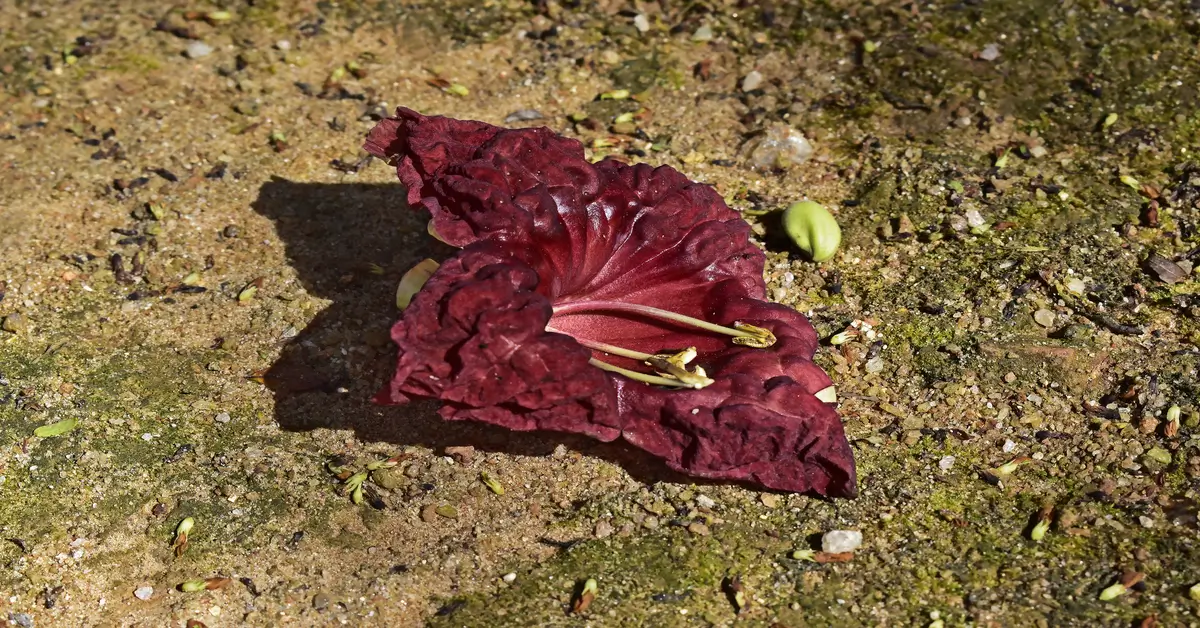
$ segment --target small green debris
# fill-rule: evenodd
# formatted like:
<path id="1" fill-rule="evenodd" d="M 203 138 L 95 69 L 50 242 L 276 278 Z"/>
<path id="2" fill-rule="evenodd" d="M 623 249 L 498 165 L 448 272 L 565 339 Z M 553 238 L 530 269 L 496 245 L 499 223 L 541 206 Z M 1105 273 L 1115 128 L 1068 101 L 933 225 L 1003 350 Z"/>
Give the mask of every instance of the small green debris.
<path id="1" fill-rule="evenodd" d="M 1180 406 L 1174 405 L 1168 409 L 1166 416 L 1166 422 L 1163 429 L 1164 435 L 1169 438 L 1173 438 L 1177 435 L 1180 428 L 1180 424 L 1182 412 Z"/>
<path id="2" fill-rule="evenodd" d="M 190 286 L 194 286 L 199 284 L 201 279 L 201 274 L 197 272 L 192 272 L 183 278 L 180 282 L 184 285 Z"/>
<path id="3" fill-rule="evenodd" d="M 288 147 L 286 135 L 280 131 L 272 131 L 268 137 L 268 142 L 269 144 L 275 152 L 281 152 Z"/>
<path id="4" fill-rule="evenodd" d="M 1192 600 L 1200 602 L 1200 583 L 1197 583 L 1189 588 L 1189 596 Z"/>
<path id="5" fill-rule="evenodd" d="M 252 300 L 258 292 L 258 286 L 253 282 L 249 283 L 237 294 L 237 299 L 239 303 L 246 303 Z"/>
<path id="6" fill-rule="evenodd" d="M 631 97 L 631 92 L 626 89 L 618 89 L 601 93 L 599 96 L 600 100 L 625 100 Z"/>
<path id="7" fill-rule="evenodd" d="M 791 240 L 815 262 L 825 261 L 833 257 L 839 247 L 841 239 L 841 230 L 835 218 L 824 206 L 812 201 L 803 201 L 791 205 L 784 213 L 782 219 L 783 226 Z"/>
<path id="8" fill-rule="evenodd" d="M 864 53 L 870 54 L 878 50 L 880 46 L 880 42 L 876 41 L 865 40 L 862 44 L 863 49 Z"/>
<path id="9" fill-rule="evenodd" d="M 369 474 L 367 471 L 361 471 L 354 474 L 344 482 L 344 490 L 350 494 L 351 500 L 354 504 L 358 505 L 362 504 L 364 500 L 363 495 L 363 484 Z"/>
<path id="10" fill-rule="evenodd" d="M 396 306 L 402 311 L 408 307 L 415 296 L 439 267 L 439 263 L 431 259 L 424 259 L 406 272 L 402 277 L 398 285 L 396 295 Z M 429 228 L 432 229 L 432 221 Z"/>
<path id="11" fill-rule="evenodd" d="M 1106 130 L 1112 126 L 1118 121 L 1119 117 L 1117 113 L 1113 112 L 1108 114 L 1105 118 L 1102 124 L 1102 128 Z"/>
<path id="12" fill-rule="evenodd" d="M 367 471 L 373 471 L 383 469 L 389 469 L 395 467 L 399 464 L 400 458 L 401 457 L 395 456 L 389 458 L 373 461 L 367 464 Z"/>
<path id="13" fill-rule="evenodd" d="M 467 87 L 458 83 L 453 83 L 445 88 L 445 92 L 458 97 L 464 97 L 468 95 L 469 91 Z"/>
<path id="14" fill-rule="evenodd" d="M 435 511 L 437 515 L 450 519 L 457 519 L 458 515 L 458 510 L 452 505 L 444 504 L 437 507 Z"/>
<path id="15" fill-rule="evenodd" d="M 598 585 L 596 580 L 592 578 L 588 578 L 583 584 L 572 603 L 571 610 L 573 614 L 581 614 L 586 611 L 593 601 L 598 593 Z"/>
<path id="16" fill-rule="evenodd" d="M 740 579 L 740 575 L 736 575 L 725 580 L 724 587 L 727 595 L 734 608 L 736 613 L 740 614 L 748 607 L 748 600 L 746 595 L 744 586 Z"/>
<path id="17" fill-rule="evenodd" d="M 797 560 L 811 562 L 816 562 L 815 558 L 816 550 L 808 549 L 796 549 L 791 554 L 791 558 Z"/>
<path id="18" fill-rule="evenodd" d="M 491 491 L 497 495 L 504 495 L 505 491 L 501 483 L 485 471 L 482 471 L 480 475 L 481 480 Z"/>
<path id="19" fill-rule="evenodd" d="M 1099 596 L 1099 601 L 1110 601 L 1125 594 L 1130 588 L 1141 582 L 1144 578 L 1146 574 L 1139 572 L 1125 572 L 1117 582 L 1104 589 Z"/>
<path id="20" fill-rule="evenodd" d="M 613 141 L 606 138 L 595 138 L 591 143 L 591 147 L 594 149 L 606 148 L 610 147 L 614 145 Z"/>
<path id="21" fill-rule="evenodd" d="M 205 580 L 201 579 L 193 580 L 186 581 L 177 586 L 181 592 L 189 593 L 202 591 L 207 589 L 207 584 Z"/>
<path id="22" fill-rule="evenodd" d="M 1051 525 L 1053 517 L 1054 508 L 1052 504 L 1045 506 L 1039 511 L 1036 522 L 1030 533 L 1031 541 L 1040 542 L 1043 540 Z"/>
<path id="23" fill-rule="evenodd" d="M 1125 174 L 1119 176 L 1119 181 L 1132 189 L 1136 192 L 1141 192 L 1141 183 L 1135 178 L 1129 175 L 1123 175 Z"/>
<path id="24" fill-rule="evenodd" d="M 222 10 L 212 11 L 205 14 L 205 20 L 211 24 L 215 25 L 228 22 L 232 20 L 234 16 L 231 12 Z"/>
<path id="25" fill-rule="evenodd" d="M 994 166 L 997 170 L 1003 169 L 1008 163 L 1010 151 L 1006 149 L 998 156 L 995 161 Z"/>
<path id="26" fill-rule="evenodd" d="M 965 189 L 962 183 L 957 180 L 952 180 L 946 186 L 959 195 L 964 194 Z"/>
<path id="27" fill-rule="evenodd" d="M 634 118 L 634 114 L 631 112 L 626 112 L 617 116 L 614 120 L 614 124 L 623 124 L 632 122 Z"/>
<path id="28" fill-rule="evenodd" d="M 28 322 L 24 315 L 18 313 L 14 313 L 6 316 L 0 326 L 3 331 L 15 334 L 20 334 L 25 332 L 28 328 Z"/>
<path id="29" fill-rule="evenodd" d="M 166 215 L 166 210 L 161 204 L 155 203 L 150 203 L 146 205 L 148 211 L 155 221 L 162 221 Z"/>
<path id="30" fill-rule="evenodd" d="M 1145 453 L 1146 457 L 1159 463 L 1165 465 L 1169 465 L 1172 460 L 1172 454 L 1163 447 L 1155 446 Z"/>
<path id="31" fill-rule="evenodd" d="M 1020 466 L 1032 460 L 1032 458 L 1026 457 L 1019 457 L 1008 462 L 998 467 L 994 470 L 994 474 L 999 477 L 1004 477 L 1009 475 L 1016 471 Z"/>
<path id="32" fill-rule="evenodd" d="M 35 429 L 34 435 L 40 438 L 48 438 L 62 435 L 72 430 L 77 426 L 78 422 L 77 418 L 69 418 L 57 422 L 39 427 Z"/>
<path id="33" fill-rule="evenodd" d="M 175 556 L 181 556 L 184 552 L 188 544 L 189 533 L 193 528 L 195 521 L 192 517 L 187 517 L 180 521 L 175 530 L 175 538 L 173 542 L 174 552 Z"/>

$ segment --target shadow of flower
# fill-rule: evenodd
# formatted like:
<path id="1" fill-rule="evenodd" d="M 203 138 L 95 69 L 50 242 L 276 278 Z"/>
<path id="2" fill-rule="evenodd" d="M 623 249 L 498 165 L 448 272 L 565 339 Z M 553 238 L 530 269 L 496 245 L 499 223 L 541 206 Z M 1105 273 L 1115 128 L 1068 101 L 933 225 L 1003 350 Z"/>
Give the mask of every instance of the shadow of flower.
<path id="1" fill-rule="evenodd" d="M 387 334 L 397 315 L 394 290 L 403 272 L 425 257 L 442 260 L 455 251 L 427 236 L 424 215 L 406 209 L 400 184 L 346 184 L 298 183 L 275 177 L 261 187 L 252 209 L 273 221 L 286 253 L 306 293 L 332 302 L 283 347 L 279 358 L 264 375 L 264 381 L 275 397 L 275 419 L 285 431 L 306 431 L 321 428 L 353 430 L 361 440 L 426 446 L 439 453 L 447 447 L 469 445 L 481 450 L 529 456 L 548 456 L 560 443 L 579 452 L 618 464 L 642 482 L 711 483 L 674 472 L 656 459 L 621 443 L 601 443 L 582 436 L 554 433 L 522 433 L 474 422 L 443 421 L 436 413 L 436 401 L 385 407 L 374 405 L 370 399 L 390 376 L 395 365 L 395 348 Z"/>

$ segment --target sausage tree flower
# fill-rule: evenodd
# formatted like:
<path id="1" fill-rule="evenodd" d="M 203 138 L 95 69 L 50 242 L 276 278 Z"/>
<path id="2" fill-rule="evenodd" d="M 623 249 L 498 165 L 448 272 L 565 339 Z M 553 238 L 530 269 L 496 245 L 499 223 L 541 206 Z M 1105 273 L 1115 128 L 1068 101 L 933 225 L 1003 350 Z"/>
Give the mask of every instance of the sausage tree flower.
<path id="1" fill-rule="evenodd" d="M 580 143 L 543 129 L 507 130 L 480 122 L 425 116 L 402 107 L 371 130 L 364 148 L 395 166 L 410 206 L 430 212 L 430 233 L 461 250 L 438 267 L 411 300 L 391 334 L 400 351 L 395 375 L 375 399 L 382 404 L 401 404 L 419 398 L 439 399 L 444 419 L 478 421 L 517 430 L 551 430 L 586 434 L 603 441 L 622 439 L 662 459 L 672 468 L 697 477 L 742 481 L 779 490 L 848 497 L 856 494 L 854 459 L 830 395 L 832 380 L 811 360 L 818 342 L 811 324 L 795 310 L 765 301 L 764 254 L 749 241 L 749 227 L 710 186 L 696 183 L 669 167 L 632 166 L 610 159 L 589 163 Z"/>

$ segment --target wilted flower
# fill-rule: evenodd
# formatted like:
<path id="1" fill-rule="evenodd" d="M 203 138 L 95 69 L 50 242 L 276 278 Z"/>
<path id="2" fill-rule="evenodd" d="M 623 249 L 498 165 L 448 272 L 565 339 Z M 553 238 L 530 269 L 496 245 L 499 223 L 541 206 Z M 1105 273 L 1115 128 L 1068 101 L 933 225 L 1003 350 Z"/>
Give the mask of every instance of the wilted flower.
<path id="1" fill-rule="evenodd" d="M 811 360 L 818 342 L 811 324 L 794 309 L 765 302 L 764 254 L 749 242 L 749 227 L 709 186 L 692 182 L 672 168 L 586 161 L 582 145 L 543 129 L 506 130 L 479 122 L 424 116 L 404 108 L 372 130 L 364 148 L 395 165 L 411 205 L 431 212 L 431 233 L 463 250 L 441 264 L 411 301 L 391 333 L 400 350 L 396 375 L 376 399 L 382 403 L 403 403 L 420 397 L 441 399 L 443 418 L 476 420 L 517 430 L 553 430 L 586 434 L 605 441 L 621 438 L 665 460 L 670 467 L 696 476 L 749 481 L 769 488 L 843 496 L 855 495 L 854 459 L 833 406 L 814 395 L 833 383 Z"/>

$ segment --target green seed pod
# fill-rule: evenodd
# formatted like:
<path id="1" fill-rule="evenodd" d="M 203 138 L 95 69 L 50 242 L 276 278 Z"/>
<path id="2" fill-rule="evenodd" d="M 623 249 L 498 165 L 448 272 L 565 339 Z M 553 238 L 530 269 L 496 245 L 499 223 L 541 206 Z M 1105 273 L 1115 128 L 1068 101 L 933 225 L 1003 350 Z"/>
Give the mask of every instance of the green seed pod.
<path id="1" fill-rule="evenodd" d="M 782 219 L 783 227 L 792 241 L 814 261 L 819 262 L 832 258 L 841 242 L 841 230 L 835 218 L 821 205 L 812 201 L 803 201 L 791 205 L 784 213 Z"/>

